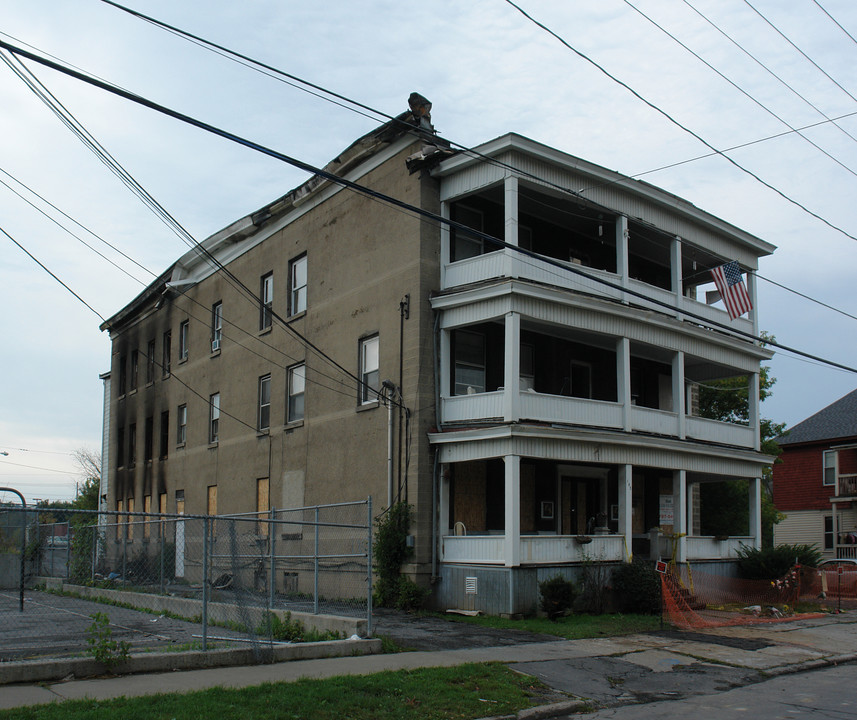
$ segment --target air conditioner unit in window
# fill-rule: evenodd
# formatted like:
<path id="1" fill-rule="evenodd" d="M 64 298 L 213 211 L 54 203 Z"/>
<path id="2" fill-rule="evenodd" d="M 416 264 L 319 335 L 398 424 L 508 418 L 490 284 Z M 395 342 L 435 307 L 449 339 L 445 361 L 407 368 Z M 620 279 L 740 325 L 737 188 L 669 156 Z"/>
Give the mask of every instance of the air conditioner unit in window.
<path id="1" fill-rule="evenodd" d="M 220 339 L 214 339 L 216 340 L 212 340 L 211 346 L 212 352 L 218 351 L 220 348 Z"/>

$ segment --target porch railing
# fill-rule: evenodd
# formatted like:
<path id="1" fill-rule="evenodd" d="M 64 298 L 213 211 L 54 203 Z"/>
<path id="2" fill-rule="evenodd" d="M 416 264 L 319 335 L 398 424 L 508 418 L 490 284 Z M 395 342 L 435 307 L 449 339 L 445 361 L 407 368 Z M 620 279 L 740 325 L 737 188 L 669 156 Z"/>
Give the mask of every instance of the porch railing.
<path id="1" fill-rule="evenodd" d="M 857 474 L 838 474 L 837 497 L 853 497 L 857 496 Z"/>
<path id="2" fill-rule="evenodd" d="M 623 560 L 625 555 L 624 537 L 620 535 L 591 536 L 590 541 L 582 544 L 575 536 L 553 535 L 525 535 L 520 537 L 520 563 L 525 564 L 549 564 L 583 562 L 587 560 L 606 562 Z M 472 535 L 468 536 L 444 536 L 442 544 L 442 562 L 457 563 L 499 565 L 505 564 L 505 537 L 501 535 Z"/>

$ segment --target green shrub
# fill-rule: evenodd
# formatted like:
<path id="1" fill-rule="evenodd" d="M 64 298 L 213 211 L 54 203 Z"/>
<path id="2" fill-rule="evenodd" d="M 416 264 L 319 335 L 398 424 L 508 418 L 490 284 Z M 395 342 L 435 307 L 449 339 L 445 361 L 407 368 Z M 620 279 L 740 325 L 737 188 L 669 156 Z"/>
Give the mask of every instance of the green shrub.
<path id="1" fill-rule="evenodd" d="M 96 612 L 90 616 L 94 622 L 86 629 L 88 648 L 88 653 L 105 666 L 110 667 L 121 661 L 128 659 L 130 651 L 130 644 L 125 641 L 117 641 L 112 638 L 112 631 L 109 625 L 109 617 L 104 613 Z"/>
<path id="2" fill-rule="evenodd" d="M 738 553 L 738 568 L 740 576 L 745 579 L 760 580 L 776 580 L 786 575 L 792 567 L 796 564 L 812 567 L 816 567 L 822 560 L 822 554 L 816 544 L 784 544 L 773 547 L 758 549 L 742 546 Z"/>
<path id="3" fill-rule="evenodd" d="M 620 611 L 647 614 L 659 614 L 661 610 L 661 581 L 653 562 L 635 557 L 631 563 L 624 564 L 614 571 L 612 579 L 612 585 L 616 594 L 616 598 Z"/>
<path id="4" fill-rule="evenodd" d="M 582 567 L 582 574 L 580 582 L 579 594 L 574 603 L 575 611 L 589 614 L 598 615 L 604 613 L 608 603 L 607 588 L 610 575 L 608 567 L 602 563 L 596 563 L 587 557 L 584 561 Z"/>
<path id="5" fill-rule="evenodd" d="M 420 587 L 410 579 L 401 575 L 402 565 L 413 555 L 413 549 L 408 544 L 407 540 L 411 519 L 411 506 L 401 502 L 394 505 L 382 516 L 376 520 L 376 529 L 373 548 L 373 560 L 377 579 L 374 589 L 374 600 L 377 605 L 385 607 L 393 607 L 408 611 L 419 609 L 428 595 L 428 591 Z"/>
<path id="6" fill-rule="evenodd" d="M 550 619 L 554 619 L 566 613 L 572 608 L 577 592 L 575 585 L 561 575 L 557 575 L 538 584 L 541 597 L 540 606 Z"/>

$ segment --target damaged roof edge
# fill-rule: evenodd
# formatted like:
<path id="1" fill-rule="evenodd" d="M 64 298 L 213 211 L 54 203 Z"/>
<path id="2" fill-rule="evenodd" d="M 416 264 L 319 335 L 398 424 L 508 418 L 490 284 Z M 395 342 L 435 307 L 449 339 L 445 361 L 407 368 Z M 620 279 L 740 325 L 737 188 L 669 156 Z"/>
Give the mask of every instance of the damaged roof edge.
<path id="1" fill-rule="evenodd" d="M 168 283 L 171 279 L 178 263 L 173 263 L 166 271 L 159 276 L 131 301 L 123 307 L 120 311 L 106 319 L 98 328 L 102 331 L 107 330 L 112 332 L 115 328 L 121 325 L 130 317 L 135 314 L 149 303 L 156 304 L 168 288 Z"/>

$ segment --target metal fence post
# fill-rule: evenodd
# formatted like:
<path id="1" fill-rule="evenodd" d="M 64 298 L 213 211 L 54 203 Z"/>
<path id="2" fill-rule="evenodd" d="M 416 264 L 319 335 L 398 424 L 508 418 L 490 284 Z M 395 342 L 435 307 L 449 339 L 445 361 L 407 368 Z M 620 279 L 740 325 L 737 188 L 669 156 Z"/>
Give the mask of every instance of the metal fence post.
<path id="1" fill-rule="evenodd" d="M 159 590 L 161 594 L 165 594 L 165 539 L 166 529 L 162 518 L 159 525 L 160 535 L 160 546 L 159 579 Z"/>
<path id="2" fill-rule="evenodd" d="M 269 570 L 268 574 L 269 596 L 269 609 L 273 609 L 276 584 L 275 577 L 275 548 L 276 538 L 275 525 L 276 509 L 270 508 L 270 520 L 268 528 L 269 552 Z"/>
<path id="3" fill-rule="evenodd" d="M 122 566 L 122 578 L 123 588 L 127 586 L 127 579 L 126 575 L 127 571 L 127 523 L 123 531 Z"/>
<path id="4" fill-rule="evenodd" d="M 319 516 L 319 507 L 315 506 L 315 522 L 314 545 L 314 607 L 313 611 L 315 615 L 319 613 Z"/>
<path id="5" fill-rule="evenodd" d="M 91 533 L 92 553 L 90 579 L 94 583 L 97 561 L 97 553 L 99 537 L 97 519 L 95 524 L 91 526 Z"/>
<path id="6" fill-rule="evenodd" d="M 373 568 L 372 539 L 372 498 L 370 495 L 367 500 L 367 635 L 372 638 L 373 630 L 373 625 L 372 621 L 373 613 L 373 593 L 372 572 Z"/>
<path id="7" fill-rule="evenodd" d="M 203 556 L 202 599 L 202 648 L 203 652 L 207 652 L 208 618 L 208 566 L 209 544 L 209 517 L 203 519 Z"/>

